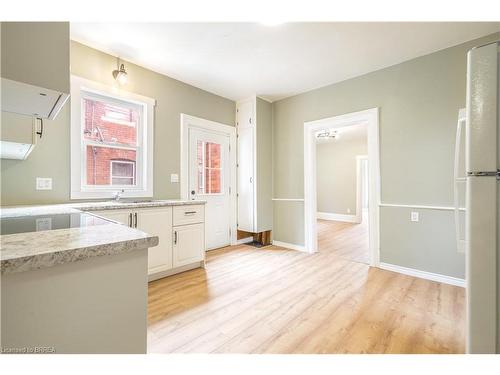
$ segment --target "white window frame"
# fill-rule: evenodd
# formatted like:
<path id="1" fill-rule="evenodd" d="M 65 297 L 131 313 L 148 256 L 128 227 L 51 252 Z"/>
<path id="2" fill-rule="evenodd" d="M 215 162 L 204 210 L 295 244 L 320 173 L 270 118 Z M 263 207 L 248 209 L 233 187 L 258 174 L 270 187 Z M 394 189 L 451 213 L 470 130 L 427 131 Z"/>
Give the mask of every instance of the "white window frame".
<path id="1" fill-rule="evenodd" d="M 111 159 L 110 162 L 110 185 L 112 182 L 113 178 L 133 179 L 132 180 L 133 183 L 136 179 L 135 172 L 135 168 L 136 162 L 131 161 L 127 160 L 123 160 Z M 131 177 L 127 176 L 114 176 L 113 173 L 113 163 L 130 164 L 132 165 L 132 175 Z M 129 186 L 134 185 L 132 184 L 130 185 L 126 185 L 124 186 Z"/>
<path id="2" fill-rule="evenodd" d="M 112 198 L 117 190 L 123 190 L 123 196 L 132 198 L 139 197 L 153 197 L 153 149 L 154 107 L 157 102 L 153 99 L 72 75 L 71 80 L 71 188 L 70 199 L 89 199 Z M 142 106 L 142 128 L 138 123 L 138 148 L 130 148 L 138 151 L 135 172 L 136 185 L 102 186 L 86 185 L 85 167 L 86 157 L 86 151 L 83 146 L 83 129 L 84 123 L 83 100 L 86 95 L 94 95 L 137 105 Z M 96 141 L 95 147 L 105 147 L 107 146 Z"/>

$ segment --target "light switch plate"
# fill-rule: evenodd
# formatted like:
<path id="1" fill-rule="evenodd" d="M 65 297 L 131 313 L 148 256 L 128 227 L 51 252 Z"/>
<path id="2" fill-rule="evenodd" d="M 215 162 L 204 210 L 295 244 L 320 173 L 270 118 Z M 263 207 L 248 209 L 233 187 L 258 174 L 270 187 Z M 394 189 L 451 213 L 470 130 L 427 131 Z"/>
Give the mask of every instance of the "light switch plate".
<path id="1" fill-rule="evenodd" d="M 177 183 L 179 182 L 179 178 L 178 174 L 171 174 L 170 177 L 171 183 Z"/>
<path id="2" fill-rule="evenodd" d="M 419 212 L 412 211 L 410 216 L 410 220 L 413 222 L 418 222 L 419 220 Z"/>
<path id="3" fill-rule="evenodd" d="M 37 177 L 36 180 L 36 190 L 52 190 L 52 178 L 43 178 Z"/>

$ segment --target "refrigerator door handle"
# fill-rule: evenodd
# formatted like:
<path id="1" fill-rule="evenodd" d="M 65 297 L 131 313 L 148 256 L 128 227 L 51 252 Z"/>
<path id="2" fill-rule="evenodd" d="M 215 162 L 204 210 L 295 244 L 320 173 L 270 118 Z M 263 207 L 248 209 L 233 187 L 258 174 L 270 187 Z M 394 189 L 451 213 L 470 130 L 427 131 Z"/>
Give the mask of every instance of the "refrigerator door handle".
<path id="1" fill-rule="evenodd" d="M 461 142 L 463 129 L 466 119 L 465 114 L 465 110 L 461 109 L 459 112 L 459 116 L 457 124 L 456 137 L 455 148 L 454 171 L 454 211 L 455 231 L 457 251 L 461 253 L 465 253 L 465 241 L 461 239 L 460 221 L 459 192 L 459 183 L 466 184 L 466 177 L 460 177 L 459 173 L 461 150 Z"/>
<path id="2" fill-rule="evenodd" d="M 467 175 L 473 177 L 496 177 L 497 180 L 500 180 L 500 169 L 497 169 L 497 171 L 483 171 L 471 172 L 467 172 Z"/>

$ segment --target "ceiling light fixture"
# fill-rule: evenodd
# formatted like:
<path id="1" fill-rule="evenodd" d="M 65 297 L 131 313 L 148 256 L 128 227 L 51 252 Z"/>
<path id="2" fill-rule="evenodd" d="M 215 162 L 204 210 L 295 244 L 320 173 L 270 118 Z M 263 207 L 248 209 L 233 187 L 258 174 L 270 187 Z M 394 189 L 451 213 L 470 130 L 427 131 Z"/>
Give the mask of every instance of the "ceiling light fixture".
<path id="1" fill-rule="evenodd" d="M 127 82 L 128 78 L 127 73 L 124 67 L 124 63 L 120 64 L 119 60 L 117 60 L 117 64 L 119 67 L 119 68 L 113 71 L 112 74 L 115 80 L 121 85 L 125 85 Z"/>
<path id="2" fill-rule="evenodd" d="M 338 131 L 334 130 L 323 130 L 317 133 L 316 134 L 316 138 L 319 139 L 337 139 L 339 138 L 339 134 Z"/>

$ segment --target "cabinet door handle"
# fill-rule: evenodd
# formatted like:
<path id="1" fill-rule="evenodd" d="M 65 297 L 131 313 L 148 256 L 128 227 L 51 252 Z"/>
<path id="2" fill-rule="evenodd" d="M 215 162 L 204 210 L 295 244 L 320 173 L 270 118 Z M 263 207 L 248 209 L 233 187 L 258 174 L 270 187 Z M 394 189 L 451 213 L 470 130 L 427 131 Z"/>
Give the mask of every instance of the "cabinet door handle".
<path id="1" fill-rule="evenodd" d="M 191 215 L 196 214 L 196 211 L 189 211 L 185 212 L 185 215 Z"/>
<path id="2" fill-rule="evenodd" d="M 177 244 L 177 231 L 174 231 L 174 245 Z"/>
<path id="3" fill-rule="evenodd" d="M 134 227 L 137 228 L 137 223 L 138 219 L 137 212 L 135 212 L 134 215 Z"/>
<path id="4" fill-rule="evenodd" d="M 132 227 L 132 213 L 129 213 L 128 226 L 131 227 Z"/>

